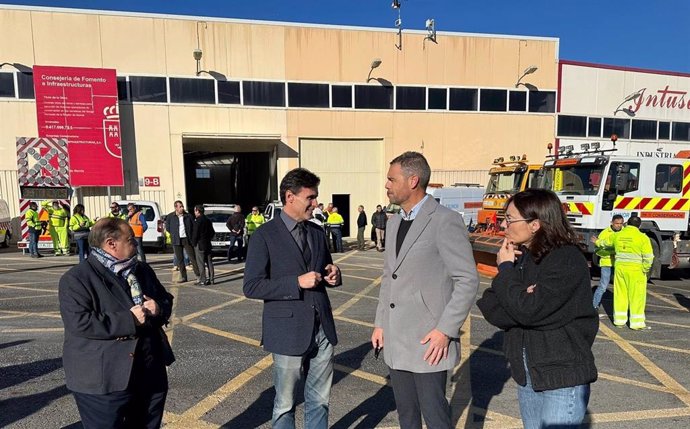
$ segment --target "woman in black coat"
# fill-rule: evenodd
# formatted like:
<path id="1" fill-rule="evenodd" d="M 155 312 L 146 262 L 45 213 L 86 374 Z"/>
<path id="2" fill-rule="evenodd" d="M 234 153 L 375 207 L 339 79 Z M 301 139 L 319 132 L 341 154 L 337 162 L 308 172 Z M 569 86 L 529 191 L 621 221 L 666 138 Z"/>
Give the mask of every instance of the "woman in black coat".
<path id="1" fill-rule="evenodd" d="M 201 204 L 194 207 L 194 213 L 195 219 L 191 242 L 194 247 L 198 266 L 200 271 L 200 275 L 196 284 L 201 285 L 205 285 L 214 284 L 214 268 L 212 258 L 212 246 L 211 242 L 215 233 L 212 222 L 204 215 L 204 208 Z M 208 278 L 206 275 L 206 267 L 208 267 Z"/>
<path id="2" fill-rule="evenodd" d="M 590 394 L 590 384 L 598 378 L 591 348 L 598 330 L 598 316 L 591 306 L 592 292 L 588 265 L 577 244 L 576 236 L 565 216 L 559 199 L 553 192 L 539 189 L 529 189 L 515 195 L 509 200 L 502 226 L 505 230 L 505 240 L 497 256 L 499 273 L 477 303 L 486 320 L 504 331 L 504 352 L 510 364 L 513 379 L 518 383 L 518 397 L 523 424 L 526 429 L 569 427 L 577 427 L 584 418 Z"/>

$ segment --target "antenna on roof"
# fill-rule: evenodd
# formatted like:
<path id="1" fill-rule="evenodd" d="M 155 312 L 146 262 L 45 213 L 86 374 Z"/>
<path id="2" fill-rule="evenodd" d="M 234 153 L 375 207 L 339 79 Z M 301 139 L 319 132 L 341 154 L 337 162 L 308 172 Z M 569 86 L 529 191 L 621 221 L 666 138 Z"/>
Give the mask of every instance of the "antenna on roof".
<path id="1" fill-rule="evenodd" d="M 397 9 L 398 13 L 398 17 L 395 21 L 394 25 L 398 30 L 398 44 L 394 45 L 400 50 L 402 50 L 402 29 L 401 8 L 401 4 L 399 0 L 393 0 L 391 6 L 393 9 Z"/>

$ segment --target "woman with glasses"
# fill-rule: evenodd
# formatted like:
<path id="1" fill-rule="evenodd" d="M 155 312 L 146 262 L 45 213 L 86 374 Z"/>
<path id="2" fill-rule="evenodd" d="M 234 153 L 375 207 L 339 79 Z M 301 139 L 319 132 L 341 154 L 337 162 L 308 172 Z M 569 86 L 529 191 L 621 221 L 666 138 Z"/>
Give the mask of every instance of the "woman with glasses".
<path id="1" fill-rule="evenodd" d="M 510 364 L 513 379 L 518 383 L 518 397 L 523 424 L 526 429 L 577 427 L 584 418 L 590 394 L 590 384 L 597 379 L 597 372 L 591 348 L 598 330 L 598 315 L 591 307 L 592 293 L 589 269 L 574 232 L 567 220 L 558 197 L 551 191 L 539 189 L 528 189 L 509 198 L 502 226 L 505 230 L 505 238 L 497 256 L 498 274 L 477 304 L 487 321 L 504 331 L 504 353 Z"/>

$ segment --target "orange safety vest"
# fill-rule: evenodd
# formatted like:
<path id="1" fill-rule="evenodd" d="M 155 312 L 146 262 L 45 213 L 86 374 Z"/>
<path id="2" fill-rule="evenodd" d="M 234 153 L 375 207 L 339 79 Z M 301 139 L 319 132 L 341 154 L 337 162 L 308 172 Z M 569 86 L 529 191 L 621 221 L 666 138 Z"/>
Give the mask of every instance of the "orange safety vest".
<path id="1" fill-rule="evenodd" d="M 135 237 L 140 238 L 138 237 L 143 237 L 144 230 L 143 229 L 142 223 L 140 222 L 140 218 L 141 212 L 137 212 L 130 217 L 128 222 L 133 231 Z"/>

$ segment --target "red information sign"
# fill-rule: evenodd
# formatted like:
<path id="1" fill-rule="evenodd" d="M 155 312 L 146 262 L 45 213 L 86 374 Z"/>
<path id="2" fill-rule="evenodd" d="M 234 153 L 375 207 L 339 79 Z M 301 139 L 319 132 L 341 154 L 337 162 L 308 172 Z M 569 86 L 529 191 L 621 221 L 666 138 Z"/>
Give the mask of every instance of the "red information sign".
<path id="1" fill-rule="evenodd" d="M 38 133 L 40 137 L 63 138 L 68 142 L 70 178 L 70 186 L 124 186 L 116 73 L 114 69 L 105 69 L 41 66 L 34 66 L 33 70 L 38 122 Z"/>
<path id="2" fill-rule="evenodd" d="M 160 178 L 155 176 L 146 176 L 148 177 L 144 177 L 143 184 L 147 187 L 159 187 L 160 185 Z"/>

